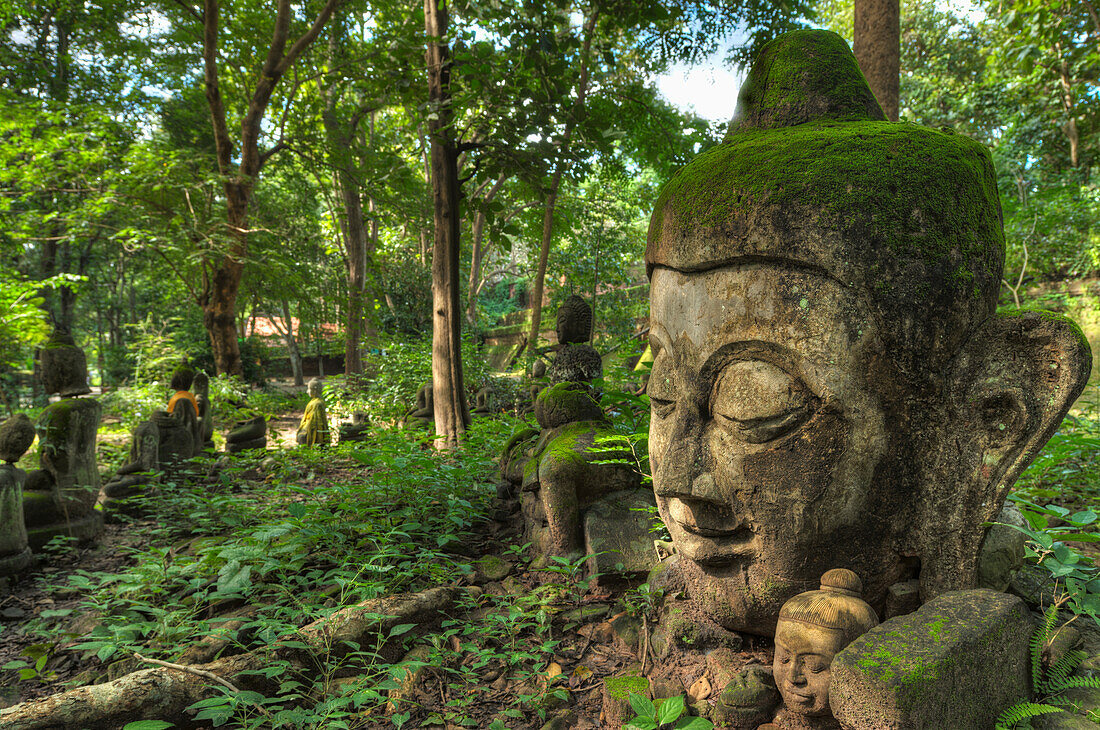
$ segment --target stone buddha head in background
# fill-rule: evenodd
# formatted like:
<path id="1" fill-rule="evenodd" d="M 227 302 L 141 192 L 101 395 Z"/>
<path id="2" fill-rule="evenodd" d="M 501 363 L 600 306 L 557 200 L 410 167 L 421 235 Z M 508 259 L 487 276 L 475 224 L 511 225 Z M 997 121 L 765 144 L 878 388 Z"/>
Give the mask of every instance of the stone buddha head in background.
<path id="1" fill-rule="evenodd" d="M 658 507 L 681 557 L 677 566 L 693 602 L 726 629 L 771 635 L 783 602 L 815 586 L 820 575 L 838 563 L 864 576 L 869 603 L 879 605 L 891 583 L 919 576 L 923 597 L 973 585 L 984 523 L 996 516 L 1009 487 L 1049 437 L 1085 384 L 1091 356 L 1079 329 L 1063 317 L 1036 313 L 995 315 L 1004 257 L 1004 239 L 994 170 L 987 150 L 968 138 L 907 123 L 886 122 L 844 40 L 831 32 L 810 30 L 787 34 L 765 46 L 742 87 L 736 116 L 723 143 L 701 154 L 664 187 L 650 223 L 646 259 L 651 282 L 651 461 Z"/>
<path id="2" fill-rule="evenodd" d="M 830 667 L 833 657 L 855 639 L 879 623 L 873 609 L 861 598 L 862 584 L 856 573 L 843 569 L 832 569 L 821 575 L 820 589 L 799 594 L 787 601 L 781 608 L 776 629 L 773 676 L 784 702 L 784 708 L 779 725 L 789 724 L 814 727 L 813 718 L 827 718 L 822 724 L 832 724 L 828 698 Z"/>

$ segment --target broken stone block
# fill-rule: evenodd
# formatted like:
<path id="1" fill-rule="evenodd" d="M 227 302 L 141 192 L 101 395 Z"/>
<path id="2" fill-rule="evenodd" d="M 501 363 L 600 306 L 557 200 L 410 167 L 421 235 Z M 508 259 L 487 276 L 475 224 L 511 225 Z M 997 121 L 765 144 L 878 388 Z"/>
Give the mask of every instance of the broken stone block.
<path id="1" fill-rule="evenodd" d="M 949 717 L 952 730 L 988 730 L 1002 711 L 1029 694 L 1029 641 L 1033 628 L 1030 614 L 1020 598 L 986 589 L 948 592 L 930 601 L 914 613 L 889 619 L 860 637 L 834 657 L 831 667 L 830 704 L 834 715 L 845 730 L 903 730 L 938 727 Z"/>
<path id="2" fill-rule="evenodd" d="M 584 515 L 585 550 L 588 555 L 588 574 L 614 574 L 647 573 L 657 564 L 658 560 L 650 531 L 650 516 L 656 507 L 652 491 L 635 489 L 621 491 L 608 495 L 592 506 Z"/>

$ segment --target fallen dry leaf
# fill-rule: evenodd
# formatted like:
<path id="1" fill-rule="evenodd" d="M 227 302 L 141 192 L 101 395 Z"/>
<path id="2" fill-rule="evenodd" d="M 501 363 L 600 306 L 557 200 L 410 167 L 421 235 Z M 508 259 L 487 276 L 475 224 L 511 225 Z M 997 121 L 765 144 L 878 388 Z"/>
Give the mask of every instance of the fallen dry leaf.
<path id="1" fill-rule="evenodd" d="M 699 702 L 708 698 L 712 692 L 712 688 L 708 679 L 704 676 L 695 681 L 688 690 L 688 696 L 691 703 Z"/>

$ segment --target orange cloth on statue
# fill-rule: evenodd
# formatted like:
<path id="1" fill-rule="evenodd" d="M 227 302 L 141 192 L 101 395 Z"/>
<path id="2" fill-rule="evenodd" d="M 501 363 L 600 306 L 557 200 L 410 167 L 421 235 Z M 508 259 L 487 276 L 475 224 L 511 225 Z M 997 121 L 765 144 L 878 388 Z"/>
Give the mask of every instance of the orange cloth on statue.
<path id="1" fill-rule="evenodd" d="M 190 401 L 194 409 L 194 412 L 197 416 L 199 412 L 197 401 L 194 395 L 188 391 L 182 390 L 176 392 L 169 401 L 167 408 L 168 413 L 173 414 L 177 403 L 181 400 L 186 399 Z"/>

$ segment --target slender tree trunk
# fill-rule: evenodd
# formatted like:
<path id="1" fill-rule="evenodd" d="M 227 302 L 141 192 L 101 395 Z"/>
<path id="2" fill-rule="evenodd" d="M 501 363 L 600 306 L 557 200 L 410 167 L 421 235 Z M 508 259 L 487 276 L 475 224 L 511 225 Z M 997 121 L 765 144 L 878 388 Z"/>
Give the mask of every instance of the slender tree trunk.
<path id="1" fill-rule="evenodd" d="M 899 116 L 900 50 L 900 0 L 854 0 L 853 51 L 871 89 L 889 120 L 897 121 Z"/>
<path id="2" fill-rule="evenodd" d="M 472 325 L 477 322 L 477 298 L 479 287 L 481 266 L 484 255 L 483 237 L 486 220 L 484 213 L 478 210 L 472 224 L 471 237 L 472 241 L 471 262 L 467 289 L 468 297 L 466 314 L 467 322 Z M 503 172 L 482 199 L 486 204 L 492 201 L 507 177 Z"/>
<path id="3" fill-rule="evenodd" d="M 236 300 L 243 271 L 243 262 L 248 253 L 248 213 L 255 182 L 271 151 L 261 155 L 259 145 L 263 119 L 270 103 L 275 87 L 290 67 L 316 39 L 327 22 L 339 0 L 327 0 L 308 29 L 287 48 L 293 11 L 290 0 L 278 0 L 272 38 L 241 123 L 240 141 L 236 149 L 230 138 L 225 107 L 221 94 L 218 69 L 218 46 L 220 22 L 220 0 L 203 0 L 202 18 L 203 34 L 204 90 L 211 115 L 219 173 L 223 176 L 227 207 L 227 221 L 232 243 L 229 251 L 214 268 L 209 296 L 202 303 L 204 324 L 210 336 L 217 373 L 239 374 L 243 372 L 235 326 Z"/>
<path id="4" fill-rule="evenodd" d="M 293 327 L 293 322 L 290 313 L 289 303 L 286 299 L 282 299 L 281 306 L 285 327 L 283 335 L 288 348 L 294 381 L 294 385 L 299 386 L 304 385 L 304 375 L 302 357 Z"/>
<path id="5" fill-rule="evenodd" d="M 529 350 L 533 355 L 537 350 L 541 323 L 545 278 L 549 251 L 552 240 L 555 208 L 564 171 L 568 164 L 567 157 L 574 125 L 584 110 L 589 76 L 589 54 L 595 26 L 600 12 L 598 3 L 594 3 L 590 15 L 585 24 L 582 51 L 580 74 L 577 95 L 570 118 L 567 122 L 562 139 L 558 162 L 552 177 L 544 208 L 544 214 L 538 266 L 531 298 L 531 320 L 527 345 Z"/>
<path id="6" fill-rule="evenodd" d="M 1060 101 L 1067 120 L 1061 125 L 1069 144 L 1071 166 L 1075 168 L 1079 167 L 1080 163 L 1079 147 L 1080 139 L 1076 116 L 1075 97 L 1066 62 L 1062 60 L 1059 74 L 1060 80 Z M 1056 49 L 1061 57 L 1061 49 L 1059 45 Z"/>
<path id="7" fill-rule="evenodd" d="M 461 354 L 461 327 L 459 251 L 460 236 L 458 203 L 460 194 L 457 163 L 458 153 L 453 140 L 451 100 L 449 84 L 451 66 L 446 38 L 448 19 L 446 9 L 439 6 L 445 0 L 424 0 L 425 27 L 428 38 L 425 57 L 428 74 L 429 107 L 436 117 L 428 121 L 431 144 L 431 185 L 433 194 L 435 235 L 432 259 L 433 331 L 432 366 L 435 426 L 438 446 L 450 446 L 460 441 L 470 419 L 464 389 Z"/>

